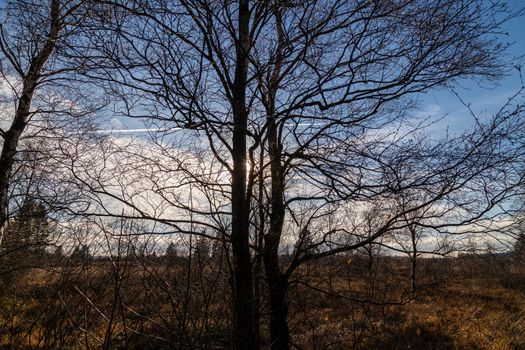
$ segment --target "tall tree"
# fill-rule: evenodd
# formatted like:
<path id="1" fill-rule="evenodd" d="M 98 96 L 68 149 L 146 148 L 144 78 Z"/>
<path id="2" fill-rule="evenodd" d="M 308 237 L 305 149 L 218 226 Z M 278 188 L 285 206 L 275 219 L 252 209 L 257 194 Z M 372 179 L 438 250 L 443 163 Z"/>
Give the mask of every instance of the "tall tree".
<path id="1" fill-rule="evenodd" d="M 109 1 L 109 10 L 115 13 L 113 21 L 101 16 L 101 24 L 108 31 L 92 38 L 94 50 L 92 68 L 98 68 L 102 75 L 95 76 L 100 80 L 120 83 L 119 87 L 111 86 L 119 96 L 126 95 L 129 99 L 126 104 L 140 95 L 151 101 L 161 101 L 160 105 L 145 103 L 144 107 L 154 120 L 165 121 L 169 119 L 178 127 L 204 134 L 211 148 L 211 154 L 230 175 L 229 191 L 225 192 L 222 183 L 214 185 L 222 197 L 227 195 L 230 202 L 230 227 L 228 239 L 232 249 L 234 292 L 234 342 L 237 349 L 256 349 L 254 332 L 253 301 L 253 284 L 250 248 L 250 199 L 252 190 L 247 181 L 247 139 L 249 132 L 250 99 L 247 95 L 249 87 L 248 79 L 251 47 L 260 24 L 249 0 L 241 0 L 235 3 L 223 4 L 212 2 L 199 3 L 188 1 L 171 3 L 138 1 Z M 179 229 L 184 220 L 166 220 Z M 119 74 L 133 67 L 138 68 L 137 74 Z M 144 110 L 127 110 L 129 116 L 134 116 L 135 112 L 143 115 Z M 210 88 L 209 95 L 215 97 L 209 100 L 201 90 Z M 153 43 L 159 43 L 152 53 L 147 48 Z M 182 229 L 188 233 L 195 233 L 194 229 Z M 143 24 L 149 28 L 145 31 L 140 28 Z M 150 52 L 157 58 L 149 57 Z M 224 234 L 224 230 L 219 230 L 219 234 Z M 138 35 L 137 40 L 131 38 Z"/>
<path id="2" fill-rule="evenodd" d="M 254 67 L 257 77 L 260 100 L 266 115 L 268 165 L 271 169 L 269 226 L 264 241 L 265 268 L 270 296 L 272 347 L 278 349 L 290 348 L 287 315 L 286 292 L 290 275 L 302 262 L 357 248 L 377 239 L 401 224 L 403 217 L 433 205 L 448 196 L 456 195 L 461 187 L 482 173 L 488 178 L 491 168 L 511 159 L 504 152 L 490 159 L 485 152 L 501 134 L 491 133 L 478 137 L 479 130 L 460 137 L 477 143 L 470 147 L 458 140 L 442 139 L 434 145 L 417 137 L 418 127 L 410 128 L 410 96 L 440 86 L 449 86 L 460 78 L 496 78 L 504 69 L 500 56 L 501 45 L 489 34 L 499 25 L 492 19 L 504 10 L 504 4 L 465 1 L 333 2 L 315 1 L 304 4 L 285 1 L 270 4 L 271 15 L 263 37 L 272 39 L 254 45 Z M 279 259 L 279 247 L 282 242 L 283 230 L 296 235 L 299 241 L 291 264 L 283 269 Z M 365 208 L 379 204 L 386 215 L 377 225 L 374 232 L 363 234 L 362 214 Z M 400 208 L 388 204 L 393 198 L 418 189 L 424 204 Z M 472 218 L 494 205 L 490 200 Z M 514 115 L 515 109 L 509 109 L 502 118 Z M 458 199 L 455 204 L 458 210 L 466 203 Z M 424 171 L 425 158 L 432 166 Z M 345 216 L 353 216 L 354 225 Z"/>
<path id="3" fill-rule="evenodd" d="M 1 3 L 0 32 L 0 76 L 4 97 L 14 102 L 14 109 L 10 106 L 2 106 L 6 115 L 0 129 L 1 148 L 0 157 L 0 242 L 10 216 L 10 200 L 15 163 L 22 144 L 22 136 L 30 130 L 32 134 L 42 133 L 50 116 L 58 122 L 61 116 L 86 113 L 68 92 L 72 90 L 71 85 L 64 85 L 63 80 L 67 74 L 79 68 L 68 63 L 64 58 L 73 37 L 78 34 L 81 21 L 87 14 L 88 0 L 63 1 L 59 0 L 40 1 L 24 0 L 14 0 Z M 33 145 L 33 151 L 39 148 Z M 67 129 L 64 123 L 61 128 Z"/>
<path id="4" fill-rule="evenodd" d="M 413 97 L 437 87 L 449 87 L 463 78 L 495 80 L 505 72 L 506 64 L 500 54 L 504 47 L 494 34 L 511 15 L 501 1 L 406 0 L 400 1 L 240 1 L 223 3 L 215 1 L 121 1 L 106 1 L 112 16 L 102 15 L 103 30 L 92 36 L 92 67 L 89 77 L 107 83 L 108 91 L 123 99 L 119 111 L 127 116 L 145 119 L 162 131 L 156 145 L 161 158 L 145 150 L 132 150 L 143 165 L 135 175 L 147 179 L 140 192 L 169 205 L 172 215 L 160 214 L 136 200 L 135 191 L 115 190 L 115 182 L 125 186 L 124 179 L 104 181 L 101 173 L 91 177 L 92 188 L 102 197 L 107 196 L 127 206 L 136 217 L 161 222 L 180 233 L 204 235 L 205 229 L 212 229 L 232 247 L 236 348 L 243 349 L 256 348 L 254 330 L 251 254 L 250 245 L 262 252 L 269 295 L 271 345 L 275 349 L 291 348 L 286 296 L 292 274 L 302 263 L 362 247 L 387 234 L 406 228 L 406 217 L 433 205 L 443 208 L 423 223 L 439 230 L 449 226 L 436 220 L 456 215 L 451 226 L 458 226 L 483 216 L 509 195 L 520 178 L 511 166 L 523 155 L 509 140 L 522 132 L 516 118 L 523 109 L 504 108 L 494 119 L 462 135 L 434 140 L 418 135 L 425 123 L 412 126 Z M 286 235 L 296 248 L 288 266 L 279 260 Z M 400 208 L 394 202 L 402 193 L 419 192 L 418 203 Z M 365 227 L 363 213 L 372 208 L 378 213 L 372 232 Z M 201 206 L 188 205 L 187 187 L 195 187 Z M 120 216 L 108 206 L 102 208 L 103 215 Z M 510 166 L 508 175 L 502 178 L 504 166 Z M 131 153 L 129 144 L 118 151 Z M 255 231 L 262 240 L 252 240 Z"/>

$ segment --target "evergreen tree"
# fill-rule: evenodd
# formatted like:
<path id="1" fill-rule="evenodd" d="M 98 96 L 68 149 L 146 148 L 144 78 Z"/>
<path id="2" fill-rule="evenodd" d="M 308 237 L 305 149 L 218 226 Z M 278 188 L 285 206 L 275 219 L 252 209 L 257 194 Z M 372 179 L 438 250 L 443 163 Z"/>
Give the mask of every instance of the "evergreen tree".
<path id="1" fill-rule="evenodd" d="M 179 256 L 178 251 L 175 244 L 171 241 L 167 248 L 164 257 L 165 262 L 167 266 L 174 266 L 176 263 Z"/>
<path id="2" fill-rule="evenodd" d="M 64 254 L 63 248 L 62 245 L 60 245 L 56 247 L 53 253 L 52 258 L 53 263 L 59 263 L 63 261 L 65 255 Z"/>
<path id="3" fill-rule="evenodd" d="M 204 237 L 199 237 L 195 245 L 194 250 L 194 256 L 198 259 L 206 259 L 210 257 L 211 251 L 211 247 L 210 243 L 208 239 Z"/>
<path id="4" fill-rule="evenodd" d="M 91 254 L 87 245 L 81 244 L 77 246 L 76 246 L 70 256 L 70 259 L 76 262 L 85 262 L 91 260 Z"/>
<path id="5" fill-rule="evenodd" d="M 4 263 L 17 265 L 22 264 L 32 264 L 39 263 L 46 255 L 46 248 L 49 244 L 50 227 L 45 207 L 32 199 L 28 199 L 24 203 L 17 214 L 9 225 L 0 248 L 1 254 L 4 258 Z"/>
<path id="6" fill-rule="evenodd" d="M 525 261 L 525 233 L 521 232 L 518 236 L 515 242 L 514 247 L 514 254 L 516 258 L 517 259 L 521 261 Z"/>
<path id="7" fill-rule="evenodd" d="M 0 275 L 3 283 L 8 284 L 15 278 L 29 268 L 41 266 L 47 263 L 46 259 L 48 256 L 46 249 L 49 245 L 49 241 L 50 227 L 45 207 L 32 199 L 28 199 L 23 204 L 14 218 L 10 220 L 0 246 Z"/>

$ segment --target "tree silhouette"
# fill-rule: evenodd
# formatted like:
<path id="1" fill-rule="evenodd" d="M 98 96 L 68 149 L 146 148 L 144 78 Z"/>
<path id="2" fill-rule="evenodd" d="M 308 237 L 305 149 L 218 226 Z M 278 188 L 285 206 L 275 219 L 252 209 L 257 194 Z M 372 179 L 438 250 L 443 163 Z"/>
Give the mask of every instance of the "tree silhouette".
<path id="1" fill-rule="evenodd" d="M 50 227 L 45 207 L 41 204 L 32 199 L 28 199 L 24 203 L 16 215 L 9 224 L 5 232 L 5 236 L 0 247 L 0 253 L 2 268 L 8 275 L 12 272 L 33 266 L 40 266 L 47 254 L 46 249 L 49 245 Z"/>
<path id="2" fill-rule="evenodd" d="M 76 262 L 85 262 L 91 260 L 91 254 L 88 246 L 84 244 L 79 244 L 81 245 L 76 246 L 72 252 L 70 256 L 70 259 Z"/>
<path id="3" fill-rule="evenodd" d="M 525 262 L 525 233 L 521 232 L 518 236 L 514 244 L 514 254 L 515 258 L 521 261 Z"/>

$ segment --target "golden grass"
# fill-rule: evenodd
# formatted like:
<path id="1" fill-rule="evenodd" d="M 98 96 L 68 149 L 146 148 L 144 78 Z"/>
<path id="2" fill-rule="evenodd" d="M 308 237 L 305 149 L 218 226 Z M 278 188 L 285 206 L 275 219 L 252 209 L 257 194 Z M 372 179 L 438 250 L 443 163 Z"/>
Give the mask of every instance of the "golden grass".
<path id="1" fill-rule="evenodd" d="M 415 299 L 407 298 L 407 267 L 405 262 L 387 260 L 370 281 L 362 268 L 344 263 L 312 266 L 302 269 L 295 278 L 308 282 L 308 286 L 296 283 L 289 291 L 290 313 L 290 326 L 294 344 L 302 349 L 484 349 L 504 350 L 525 349 L 525 270 L 511 264 L 497 270 L 485 270 L 480 266 L 447 261 L 424 262 L 418 280 L 421 285 Z M 64 326 L 68 324 L 67 318 L 76 323 L 64 343 L 66 349 L 84 349 L 81 327 L 87 327 L 91 335 L 89 342 L 92 348 L 98 348 L 108 328 L 107 320 L 98 313 L 97 308 L 108 315 L 113 297 L 112 283 L 107 284 L 105 288 L 96 287 L 104 278 L 112 281 L 108 265 L 96 264 L 88 269 L 76 271 L 80 278 L 73 279 L 67 290 L 61 290 L 54 284 L 65 282 L 60 277 L 60 267 L 54 271 L 32 270 L 15 281 L 16 293 L 5 293 L 0 300 L 0 323 L 4 328 L 0 333 L 0 348 L 9 348 L 15 341 L 19 348 L 44 348 L 39 342 L 49 326 L 44 313 L 68 307 L 74 314 L 56 313 Z M 184 301 L 181 288 L 171 290 L 172 304 L 168 303 L 163 291 L 151 284 L 146 286 L 141 279 L 144 272 L 135 265 L 123 287 L 126 308 L 128 335 L 134 330 L 143 333 L 135 348 L 141 348 L 148 336 L 156 337 L 152 330 L 170 318 L 173 312 L 181 308 Z M 228 332 L 227 296 L 219 295 L 207 310 L 215 316 L 210 323 L 220 335 Z M 196 329 L 204 328 L 199 299 L 201 295 L 198 291 L 191 294 L 192 305 L 188 323 Z M 122 340 L 124 328 L 120 318 L 116 317 L 112 331 L 116 343 Z M 263 309 L 262 339 L 268 341 L 267 314 Z M 380 304 L 387 299 L 404 301 L 402 305 Z M 90 305 L 75 289 L 80 288 L 94 305 Z M 378 305 L 358 302 L 357 299 L 374 300 Z M 183 271 L 176 267 L 169 271 L 176 276 Z M 84 324 L 83 317 L 89 317 L 89 322 Z M 226 289 L 215 293 L 229 293 Z M 55 298 L 62 295 L 63 302 Z M 142 319 L 139 314 L 148 316 Z"/>

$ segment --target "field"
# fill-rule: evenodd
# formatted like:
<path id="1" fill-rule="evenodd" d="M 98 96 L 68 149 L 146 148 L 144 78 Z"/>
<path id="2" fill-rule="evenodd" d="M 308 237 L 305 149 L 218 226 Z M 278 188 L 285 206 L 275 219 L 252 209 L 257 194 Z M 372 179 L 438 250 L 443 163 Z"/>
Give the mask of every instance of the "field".
<path id="1" fill-rule="evenodd" d="M 314 265 L 306 265 L 293 276 L 292 286 L 288 293 L 290 327 L 293 345 L 301 349 L 525 349 L 525 269 L 510 257 L 485 255 L 454 258 L 420 259 L 418 263 L 416 292 L 409 291 L 409 265 L 406 259 L 379 256 L 371 262 L 360 256 L 331 258 Z M 103 259 L 82 263 L 71 261 L 61 264 L 51 264 L 44 268 L 27 268 L 4 276 L 0 305 L 1 348 L 9 349 L 226 349 L 231 347 L 231 296 L 226 264 L 218 257 L 208 256 L 190 259 L 182 257 L 168 263 L 159 257 L 123 258 L 113 262 Z M 268 318 L 264 285 L 258 285 L 256 292 L 260 306 L 260 334 L 262 342 L 268 346 Z"/>

